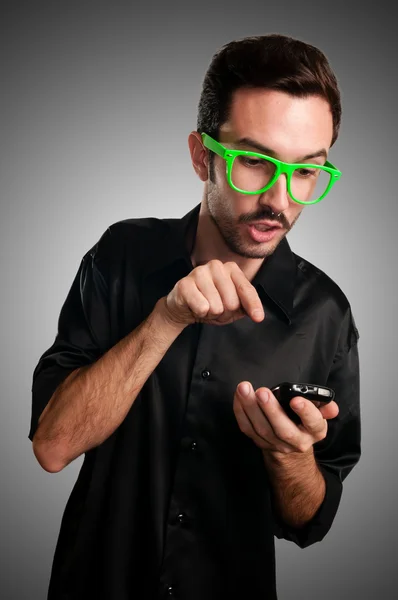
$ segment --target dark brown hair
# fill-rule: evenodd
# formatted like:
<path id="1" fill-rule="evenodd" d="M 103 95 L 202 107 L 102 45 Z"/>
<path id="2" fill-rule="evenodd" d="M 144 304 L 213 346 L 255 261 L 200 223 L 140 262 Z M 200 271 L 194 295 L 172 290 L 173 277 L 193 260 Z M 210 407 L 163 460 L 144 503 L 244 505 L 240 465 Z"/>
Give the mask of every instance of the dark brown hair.
<path id="1" fill-rule="evenodd" d="M 336 78 L 325 55 L 318 48 L 299 40 L 278 34 L 271 34 L 262 36 L 254 36 L 232 41 L 222 47 L 213 57 L 204 79 L 198 108 L 197 129 L 199 133 L 205 132 L 217 140 L 220 126 L 228 120 L 233 94 L 238 88 L 244 87 L 265 88 L 282 91 L 297 97 L 306 97 L 312 95 L 323 97 L 330 105 L 333 121 L 333 135 L 331 145 L 337 140 L 341 119 L 341 107 L 340 94 Z M 210 153 L 211 164 L 213 152 Z"/>

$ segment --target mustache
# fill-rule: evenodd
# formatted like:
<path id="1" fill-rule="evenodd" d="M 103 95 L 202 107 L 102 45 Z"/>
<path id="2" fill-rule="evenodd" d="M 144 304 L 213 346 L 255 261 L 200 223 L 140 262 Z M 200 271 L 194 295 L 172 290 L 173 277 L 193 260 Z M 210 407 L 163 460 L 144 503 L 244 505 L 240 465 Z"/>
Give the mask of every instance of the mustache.
<path id="1" fill-rule="evenodd" d="M 271 220 L 275 222 L 280 223 L 285 229 L 290 229 L 290 224 L 283 213 L 278 214 L 273 212 L 272 209 L 264 207 L 261 213 L 254 214 L 250 215 L 246 215 L 241 219 L 243 223 L 249 223 L 253 221 L 267 220 Z"/>

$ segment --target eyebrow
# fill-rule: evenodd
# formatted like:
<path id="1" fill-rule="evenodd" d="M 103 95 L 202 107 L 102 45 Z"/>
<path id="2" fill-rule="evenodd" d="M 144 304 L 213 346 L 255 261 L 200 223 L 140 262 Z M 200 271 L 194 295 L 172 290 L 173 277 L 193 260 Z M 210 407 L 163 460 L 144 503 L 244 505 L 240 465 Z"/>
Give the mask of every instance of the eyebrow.
<path id="1" fill-rule="evenodd" d="M 261 152 L 272 157 L 277 158 L 277 153 L 273 150 L 249 138 L 245 137 L 236 141 L 235 144 L 240 145 L 246 145 L 255 148 Z M 327 159 L 327 150 L 323 148 L 318 151 L 306 155 L 294 161 L 296 163 L 300 163 L 306 160 L 322 156 Z"/>

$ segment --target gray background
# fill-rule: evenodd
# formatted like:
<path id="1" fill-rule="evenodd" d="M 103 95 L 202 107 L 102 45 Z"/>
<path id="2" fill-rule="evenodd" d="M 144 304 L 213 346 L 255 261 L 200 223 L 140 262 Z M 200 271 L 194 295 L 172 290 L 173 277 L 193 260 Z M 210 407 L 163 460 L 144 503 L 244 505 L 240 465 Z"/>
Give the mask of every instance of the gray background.
<path id="1" fill-rule="evenodd" d="M 181 217 L 202 199 L 202 186 L 191 165 L 186 137 L 196 124 L 196 111 L 203 77 L 214 52 L 225 42 L 248 35 L 281 32 L 319 46 L 327 54 L 342 87 L 343 121 L 340 136 L 329 157 L 343 172 L 343 178 L 327 200 L 305 210 L 288 239 L 293 250 L 326 271 L 342 288 L 350 300 L 360 335 L 363 436 L 363 458 L 347 479 L 340 508 L 332 529 L 323 542 L 304 550 L 284 541 L 277 541 L 278 588 L 280 600 L 301 599 L 311 600 L 396 598 L 397 570 L 394 560 L 397 531 L 396 504 L 396 317 L 397 201 L 393 178 L 396 172 L 396 75 L 397 41 L 394 20 L 386 2 L 352 7 L 353 3 L 243 2 L 136 3 L 128 2 L 1 2 L 0 182 L 1 190 L 1 442 L 1 569 L 0 598 L 44 600 L 63 510 L 82 462 L 82 457 L 58 474 L 46 474 L 35 460 L 28 437 L 32 372 L 40 356 L 54 341 L 59 312 L 83 255 L 113 221 L 140 216 Z"/>

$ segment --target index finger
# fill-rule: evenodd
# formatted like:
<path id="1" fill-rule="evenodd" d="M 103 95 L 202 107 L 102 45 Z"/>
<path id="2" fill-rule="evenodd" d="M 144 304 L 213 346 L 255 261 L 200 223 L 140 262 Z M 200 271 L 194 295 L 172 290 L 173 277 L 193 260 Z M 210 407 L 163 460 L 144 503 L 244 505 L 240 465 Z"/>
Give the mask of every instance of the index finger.
<path id="1" fill-rule="evenodd" d="M 242 305 L 248 316 L 252 318 L 252 320 L 259 322 L 264 319 L 265 315 L 262 303 L 255 288 L 247 278 L 240 268 L 236 265 L 237 268 L 231 268 L 230 275 L 233 282 Z"/>

